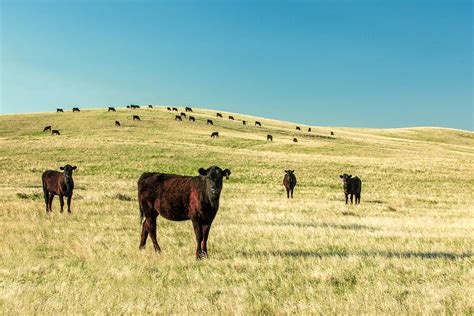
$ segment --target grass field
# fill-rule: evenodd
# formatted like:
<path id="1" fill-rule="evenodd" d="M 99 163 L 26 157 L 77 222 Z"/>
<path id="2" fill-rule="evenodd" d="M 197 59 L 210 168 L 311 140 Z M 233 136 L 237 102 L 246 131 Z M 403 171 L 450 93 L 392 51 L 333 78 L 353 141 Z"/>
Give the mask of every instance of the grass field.
<path id="1" fill-rule="evenodd" d="M 0 217 L 1 229 L 0 310 L 2 314 L 185 313 L 198 314 L 417 313 L 440 313 L 473 314 L 474 174 L 474 132 L 432 128 L 388 129 L 364 129 L 312 127 L 312 132 L 295 131 L 295 124 L 260 118 L 262 128 L 252 126 L 256 118 L 235 114 L 237 121 L 216 118 L 213 111 L 195 109 L 196 123 L 174 121 L 174 114 L 162 108 L 132 110 L 118 109 L 116 113 L 108 113 L 103 109 L 61 114 L 49 113 L 0 116 Z M 231 169 L 232 175 L 224 184 L 220 208 L 209 236 L 209 258 L 199 261 L 194 258 L 194 233 L 190 222 L 173 222 L 158 218 L 158 240 L 163 251 L 155 255 L 149 241 L 145 251 L 138 250 L 141 229 L 136 194 L 136 181 L 144 171 L 158 171 L 197 176 L 198 168 L 212 165 Z M 72 215 L 60 214 L 58 197 L 53 202 L 53 214 L 46 215 L 41 186 L 41 173 L 47 169 L 57 169 L 66 163 L 77 165 Z M 362 204 L 345 206 L 339 176 L 342 172 L 357 175 L 363 180 Z M 282 181 L 285 169 L 294 169 L 298 182 L 293 200 L 287 200 Z M 61 137 L 41 132 L 46 124 L 60 130 Z M 211 131 L 219 131 L 220 139 L 209 138 Z M 132 113 L 140 115 L 142 121 L 131 121 Z M 274 142 L 266 142 L 267 133 L 273 134 Z M 210 116 L 216 126 L 204 124 Z M 247 119 L 252 125 L 243 126 L 240 119 Z M 123 123 L 120 128 L 114 126 L 115 119 Z"/>

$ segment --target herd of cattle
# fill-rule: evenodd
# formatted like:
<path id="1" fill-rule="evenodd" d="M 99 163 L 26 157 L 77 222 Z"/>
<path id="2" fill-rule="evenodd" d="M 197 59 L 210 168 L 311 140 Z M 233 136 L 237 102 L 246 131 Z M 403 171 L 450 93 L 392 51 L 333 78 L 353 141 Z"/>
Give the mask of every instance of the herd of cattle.
<path id="1" fill-rule="evenodd" d="M 212 166 L 206 169 L 199 167 L 198 176 L 189 176 L 151 172 L 143 173 L 138 181 L 138 198 L 141 223 L 142 227 L 139 248 L 144 249 L 148 235 L 152 241 L 155 251 L 161 250 L 156 238 L 156 220 L 158 216 L 174 221 L 192 220 L 196 241 L 196 258 L 200 259 L 207 256 L 207 242 L 211 225 L 218 211 L 221 192 L 224 178 L 228 179 L 231 173 L 229 169 L 222 169 L 217 166 Z M 42 184 L 47 213 L 52 212 L 52 202 L 55 195 L 59 196 L 61 214 L 64 207 L 64 198 L 67 198 L 67 211 L 71 214 L 71 201 L 74 188 L 73 171 L 78 168 L 68 164 L 59 168 L 63 171 L 47 170 L 42 175 Z M 362 184 L 360 179 L 347 174 L 341 175 L 346 205 L 350 196 L 351 205 L 355 195 L 355 205 L 360 203 Z M 283 182 L 288 198 L 293 198 L 293 192 L 297 182 L 294 170 L 285 170 Z M 59 130 L 52 130 L 50 126 L 45 126 L 44 131 L 51 130 L 54 135 Z M 210 137 L 219 137 L 218 132 L 213 132 Z M 141 108 L 137 105 L 131 105 L 126 108 Z M 116 112 L 115 108 L 109 107 L 108 112 Z M 178 111 L 178 109 L 168 107 L 168 111 Z M 192 108 L 186 107 L 185 112 L 192 112 Z M 267 140 L 273 140 L 272 135 L 267 135 Z M 79 112 L 79 108 L 74 108 L 74 112 Z M 120 122 L 115 121 L 115 125 L 120 126 Z M 217 113 L 217 117 L 222 117 L 221 113 Z M 262 126 L 259 121 L 254 124 Z M 61 108 L 56 112 L 64 112 Z M 235 118 L 230 116 L 231 121 Z"/>

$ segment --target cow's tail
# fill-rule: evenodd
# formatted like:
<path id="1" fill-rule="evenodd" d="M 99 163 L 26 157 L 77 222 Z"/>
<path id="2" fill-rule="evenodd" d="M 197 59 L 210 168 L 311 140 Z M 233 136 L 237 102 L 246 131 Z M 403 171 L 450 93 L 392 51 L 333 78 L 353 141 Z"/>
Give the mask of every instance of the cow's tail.
<path id="1" fill-rule="evenodd" d="M 145 216 L 143 208 L 141 202 L 139 202 L 139 210 L 140 222 L 140 226 L 143 223 Z"/>

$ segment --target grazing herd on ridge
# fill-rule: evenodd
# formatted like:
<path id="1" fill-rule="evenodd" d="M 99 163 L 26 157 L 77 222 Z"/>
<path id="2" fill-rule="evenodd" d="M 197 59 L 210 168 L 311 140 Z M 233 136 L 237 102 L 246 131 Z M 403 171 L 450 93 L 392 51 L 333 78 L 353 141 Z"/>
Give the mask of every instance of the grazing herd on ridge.
<path id="1" fill-rule="evenodd" d="M 148 235 L 152 241 L 155 251 L 161 250 L 156 237 L 156 221 L 158 216 L 174 221 L 192 220 L 196 241 L 196 258 L 200 259 L 207 256 L 207 242 L 211 225 L 218 211 L 220 196 L 222 190 L 224 178 L 228 179 L 231 173 L 229 169 L 222 169 L 216 166 L 212 166 L 206 169 L 199 167 L 198 176 L 188 176 L 150 172 L 143 173 L 138 181 L 138 197 L 141 223 L 142 227 L 139 249 L 144 249 Z M 47 214 L 52 211 L 52 202 L 55 195 L 59 195 L 60 205 L 60 212 L 63 213 L 64 203 L 64 197 L 66 200 L 68 213 L 71 214 L 71 202 L 74 188 L 73 171 L 78 168 L 68 164 L 59 168 L 63 171 L 47 170 L 42 174 L 42 184 Z M 341 175 L 343 191 L 345 195 L 345 203 L 348 204 L 349 195 L 352 204 L 355 195 L 355 204 L 360 204 L 360 200 L 362 185 L 360 178 L 346 174 Z M 288 198 L 293 198 L 293 194 L 297 181 L 293 170 L 285 170 L 283 182 Z M 50 131 L 54 134 L 60 135 L 59 130 L 55 130 L 49 125 L 44 127 L 43 132 Z M 176 115 L 175 119 L 180 121 L 187 115 L 183 111 L 180 115 Z M 211 138 L 219 138 L 219 132 L 211 132 Z M 130 105 L 126 108 L 137 109 L 141 107 L 137 105 Z M 267 133 L 267 141 L 273 141 L 273 136 Z M 108 112 L 116 112 L 115 107 L 108 107 Z M 174 107 L 167 107 L 168 111 L 179 111 Z M 133 115 L 132 120 L 140 120 L 139 115 Z M 194 112 L 190 107 L 186 107 L 185 112 Z M 213 125 L 213 121 L 207 118 L 207 124 Z M 80 112 L 80 108 L 74 108 L 72 112 Z M 194 116 L 189 116 L 190 121 L 195 121 Z M 119 121 L 115 121 L 115 126 L 121 126 Z M 254 126 L 261 126 L 260 122 L 256 121 Z M 222 113 L 217 113 L 217 117 L 223 118 Z M 229 116 L 229 120 L 235 120 L 234 116 Z M 57 112 L 65 112 L 58 108 Z M 296 130 L 302 130 L 297 125 Z M 299 141 L 294 137 L 293 142 Z M 152 104 L 147 107 L 153 109 Z M 245 120 L 242 125 L 247 125 Z M 310 127 L 307 132 L 312 132 Z"/>

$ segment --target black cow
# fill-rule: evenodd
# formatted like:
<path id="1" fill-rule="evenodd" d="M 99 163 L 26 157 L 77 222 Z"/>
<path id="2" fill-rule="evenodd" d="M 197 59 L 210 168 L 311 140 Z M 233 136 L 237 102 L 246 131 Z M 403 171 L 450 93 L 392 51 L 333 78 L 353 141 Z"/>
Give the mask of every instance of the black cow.
<path id="1" fill-rule="evenodd" d="M 356 177 L 352 178 L 352 175 L 344 174 L 339 176 L 342 179 L 343 183 L 343 189 L 345 196 L 345 201 L 347 205 L 348 203 L 348 195 L 350 195 L 350 199 L 352 205 L 353 202 L 353 197 L 355 194 L 355 204 L 360 204 L 360 199 L 362 186 L 360 178 Z"/>
<path id="2" fill-rule="evenodd" d="M 49 130 L 50 131 L 51 131 L 51 127 L 53 126 L 45 126 L 43 130 L 43 132 L 45 132 Z"/>
<path id="3" fill-rule="evenodd" d="M 182 121 L 182 117 L 180 115 L 176 115 L 175 118 L 176 121 Z"/>
<path id="4" fill-rule="evenodd" d="M 60 203 L 60 211 L 62 214 L 63 210 L 64 203 L 63 196 L 67 197 L 67 201 L 68 213 L 71 213 L 71 209 L 70 207 L 74 186 L 74 182 L 72 176 L 73 170 L 75 170 L 77 166 L 72 166 L 68 164 L 63 167 L 59 168 L 65 172 L 58 172 L 53 170 L 49 170 L 45 171 L 42 175 L 42 184 L 47 213 L 52 211 L 52 202 L 55 195 L 59 195 Z"/>
<path id="5" fill-rule="evenodd" d="M 213 121 L 209 119 L 207 121 L 208 126 L 209 125 L 213 125 Z"/>
<path id="6" fill-rule="evenodd" d="M 156 252 L 161 250 L 156 238 L 156 220 L 159 215 L 169 220 L 176 221 L 192 220 L 196 241 L 196 259 L 207 257 L 207 242 L 211 225 L 218 211 L 220 196 L 222 190 L 224 177 L 228 178 L 231 173 L 229 169 L 223 170 L 215 165 L 207 169 L 199 168 L 199 176 L 194 177 L 170 174 L 154 173 L 143 173 L 138 182 L 138 196 L 142 228 L 141 239 L 139 248 L 144 249 L 149 234 Z"/>
<path id="7" fill-rule="evenodd" d="M 273 136 L 269 134 L 267 136 L 267 141 L 273 141 Z"/>
<path id="8" fill-rule="evenodd" d="M 178 109 L 175 107 L 173 107 L 172 110 L 178 112 Z"/>
<path id="9" fill-rule="evenodd" d="M 255 124 L 255 126 L 260 126 L 261 128 L 261 123 L 258 121 L 256 121 Z"/>
<path id="10" fill-rule="evenodd" d="M 148 105 L 148 108 L 153 109 L 153 105 Z"/>
<path id="11" fill-rule="evenodd" d="M 190 107 L 185 107 L 185 111 L 188 112 L 193 112 L 192 108 Z"/>
<path id="12" fill-rule="evenodd" d="M 229 117 L 229 120 L 234 120 L 234 117 L 229 115 L 228 119 Z"/>
<path id="13" fill-rule="evenodd" d="M 300 130 L 302 129 L 298 126 L 296 126 L 296 130 Z"/>
<path id="14" fill-rule="evenodd" d="M 169 107 L 166 108 L 168 109 L 166 110 L 171 111 L 171 108 Z"/>
<path id="15" fill-rule="evenodd" d="M 62 108 L 57 108 L 57 113 L 62 112 L 64 112 Z"/>
<path id="16" fill-rule="evenodd" d="M 296 142 L 294 143 L 298 142 L 297 138 L 293 138 L 293 142 Z"/>
<path id="17" fill-rule="evenodd" d="M 75 112 L 80 112 L 80 109 L 77 107 L 73 107 L 72 111 Z"/>
<path id="18" fill-rule="evenodd" d="M 136 120 L 140 121 L 140 117 L 137 115 L 133 115 L 133 120 L 135 121 Z"/>
<path id="19" fill-rule="evenodd" d="M 290 191 L 291 193 L 291 198 L 293 198 L 293 192 L 295 185 L 296 187 L 297 180 L 296 182 L 296 177 L 294 174 L 294 170 L 285 170 L 285 175 L 283 181 L 287 194 L 287 198 L 290 198 Z"/>
<path id="20" fill-rule="evenodd" d="M 211 134 L 211 138 L 219 138 L 219 133 L 217 132 L 212 132 Z"/>
<path id="21" fill-rule="evenodd" d="M 221 113 L 216 113 L 216 116 L 222 118 L 223 117 Z"/>
<path id="22" fill-rule="evenodd" d="M 242 121 L 243 125 L 246 125 L 246 121 L 244 120 Z"/>
<path id="23" fill-rule="evenodd" d="M 195 122 L 195 118 L 193 116 L 189 116 L 189 121 Z"/>
<path id="24" fill-rule="evenodd" d="M 113 107 L 108 107 L 108 112 L 112 112 L 110 111 L 115 112 L 116 112 L 116 109 Z"/>
<path id="25" fill-rule="evenodd" d="M 134 104 L 130 105 L 130 108 L 133 109 L 138 109 L 141 107 L 138 105 L 132 105 Z"/>
<path id="26" fill-rule="evenodd" d="M 312 132 L 311 127 L 309 127 L 308 130 L 308 132 Z"/>
<path id="27" fill-rule="evenodd" d="M 58 130 L 51 130 L 53 136 L 54 135 L 60 135 L 60 131 Z"/>
<path id="28" fill-rule="evenodd" d="M 120 122 L 116 120 L 115 122 L 115 126 L 116 126 L 120 127 L 121 126 Z"/>
<path id="29" fill-rule="evenodd" d="M 186 114 L 183 112 L 180 113 L 180 115 L 185 118 L 186 118 Z"/>
<path id="30" fill-rule="evenodd" d="M 334 136 L 334 132 L 332 130 L 330 133 L 331 136 Z"/>

